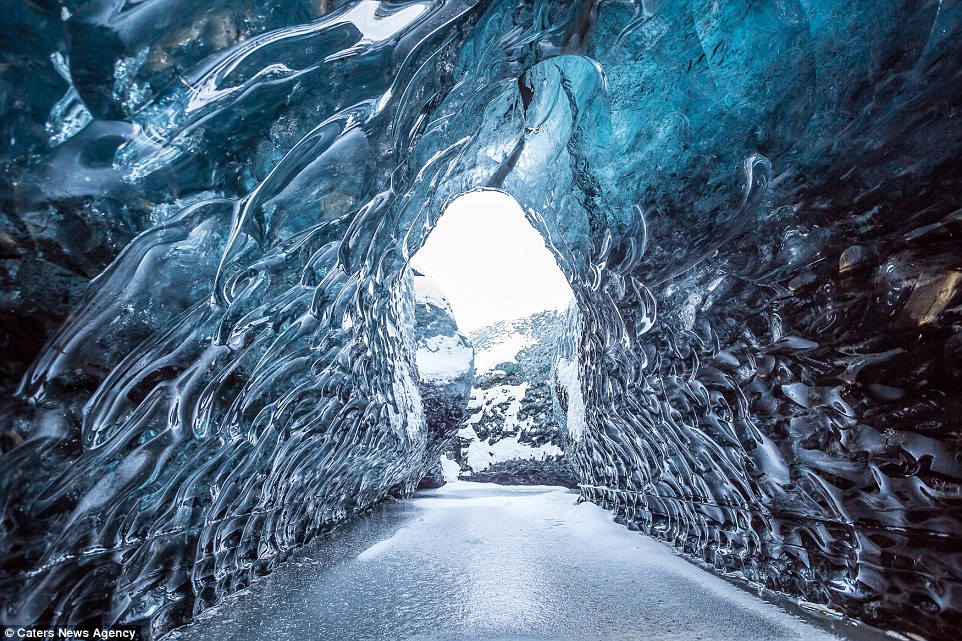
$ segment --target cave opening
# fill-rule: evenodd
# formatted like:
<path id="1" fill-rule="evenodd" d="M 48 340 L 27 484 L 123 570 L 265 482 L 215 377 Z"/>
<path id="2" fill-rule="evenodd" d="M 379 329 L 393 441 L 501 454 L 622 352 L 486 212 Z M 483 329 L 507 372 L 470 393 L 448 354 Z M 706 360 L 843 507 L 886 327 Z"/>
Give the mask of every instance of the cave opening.
<path id="1" fill-rule="evenodd" d="M 565 436 L 554 405 L 555 360 L 569 308 L 574 304 L 573 293 L 542 233 L 535 229 L 516 200 L 502 191 L 474 190 L 453 199 L 410 262 L 416 297 L 417 368 L 421 379 L 436 384 L 448 384 L 471 367 L 469 397 L 457 424 L 449 418 L 432 431 L 443 443 L 440 458 L 443 481 L 465 479 L 512 484 L 547 484 L 576 485 L 576 477 L 565 457 Z M 466 363 L 465 338 L 470 345 L 472 363 Z M 456 325 L 444 325 L 445 310 Z"/>

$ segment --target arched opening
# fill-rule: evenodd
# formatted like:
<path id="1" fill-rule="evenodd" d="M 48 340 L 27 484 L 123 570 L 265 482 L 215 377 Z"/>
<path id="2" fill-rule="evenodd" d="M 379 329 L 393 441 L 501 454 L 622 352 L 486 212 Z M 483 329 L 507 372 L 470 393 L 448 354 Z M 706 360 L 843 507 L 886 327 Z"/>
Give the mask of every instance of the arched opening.
<path id="1" fill-rule="evenodd" d="M 528 222 L 519 204 L 509 195 L 493 189 L 468 192 L 451 203 L 411 262 L 412 267 L 432 278 L 446 294 L 462 330 L 470 332 L 499 321 L 515 319 L 548 309 L 563 311 L 572 299 L 571 289 L 539 232 Z"/>
<path id="2" fill-rule="evenodd" d="M 434 381 L 435 387 L 428 395 L 455 392 L 436 389 L 445 376 L 452 380 L 463 375 L 466 342 L 474 348 L 470 393 L 460 422 L 433 429 L 432 434 L 444 441 L 440 456 L 444 480 L 474 480 L 521 484 L 575 484 L 574 475 L 564 457 L 565 436 L 557 415 L 554 391 L 555 359 L 569 306 L 573 300 L 572 290 L 540 233 L 530 224 L 517 201 L 501 191 L 481 190 L 467 193 L 451 203 L 410 263 L 418 306 L 417 361 L 420 378 Z M 438 317 L 447 312 L 457 325 L 442 331 Z M 466 340 L 443 334 L 457 330 Z"/>

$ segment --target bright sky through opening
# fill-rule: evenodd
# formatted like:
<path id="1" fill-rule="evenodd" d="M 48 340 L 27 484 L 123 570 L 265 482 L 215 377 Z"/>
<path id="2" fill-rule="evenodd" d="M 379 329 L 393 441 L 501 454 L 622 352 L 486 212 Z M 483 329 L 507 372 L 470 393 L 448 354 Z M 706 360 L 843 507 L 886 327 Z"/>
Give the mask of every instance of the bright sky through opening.
<path id="1" fill-rule="evenodd" d="M 517 202 L 508 195 L 493 191 L 479 191 L 465 194 L 450 205 L 425 243 L 412 260 L 412 266 L 433 279 L 440 287 L 450 302 L 460 329 L 466 333 L 498 321 L 517 319 L 546 309 L 561 310 L 566 309 L 572 297 L 571 289 L 540 234 L 531 226 Z"/>

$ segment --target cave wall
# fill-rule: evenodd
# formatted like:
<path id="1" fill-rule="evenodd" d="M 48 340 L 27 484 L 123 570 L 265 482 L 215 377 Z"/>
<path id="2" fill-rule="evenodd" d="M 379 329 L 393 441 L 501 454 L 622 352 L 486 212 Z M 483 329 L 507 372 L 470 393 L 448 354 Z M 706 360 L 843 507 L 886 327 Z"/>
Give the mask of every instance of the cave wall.
<path id="1" fill-rule="evenodd" d="M 267 3 L 183 10 L 208 27 L 202 47 L 180 48 L 173 23 L 142 52 L 132 45 L 165 5 L 155 0 L 128 7 L 108 1 L 77 3 L 59 30 L 23 55 L 36 62 L 62 49 L 72 89 L 92 120 L 63 140 L 35 141 L 30 157 L 2 154 L 19 182 L 3 213 L 15 221 L 49 203 L 138 203 L 110 226 L 138 232 L 86 292 L 27 372 L 4 421 L 23 443 L 3 455 L 0 589 L 3 623 L 123 621 L 160 634 L 269 570 L 295 546 L 392 492 L 417 483 L 428 433 L 417 385 L 405 266 L 450 201 L 473 188 L 501 189 L 516 198 L 555 254 L 578 300 L 566 377 L 558 388 L 586 498 L 611 506 L 624 522 L 756 582 L 885 627 L 948 640 L 959 629 L 960 431 L 959 202 L 959 6 L 958 2 L 654 1 L 325 3 L 288 13 Z M 44 110 L 13 107 L 14 116 L 35 125 Z"/>
<path id="2" fill-rule="evenodd" d="M 668 2 L 648 14 L 602 4 L 592 54 L 606 69 L 612 103 L 612 157 L 618 158 L 617 183 L 602 183 L 637 204 L 645 221 L 646 253 L 626 270 L 623 247 L 611 251 L 600 289 L 609 291 L 620 316 L 586 313 L 585 335 L 604 333 L 609 340 L 588 343 L 589 365 L 583 368 L 589 413 L 579 456 L 587 497 L 613 508 L 626 523 L 672 543 L 721 569 L 740 571 L 747 579 L 876 624 L 930 638 L 952 638 L 960 628 L 959 488 L 961 408 L 959 404 L 960 252 L 957 109 L 958 7 L 921 2 L 871 3 L 802 2 L 713 4 Z M 743 204 L 732 195 L 736 164 L 746 159 Z M 627 411 L 591 413 L 614 396 Z M 611 349 L 626 340 L 632 349 Z"/>

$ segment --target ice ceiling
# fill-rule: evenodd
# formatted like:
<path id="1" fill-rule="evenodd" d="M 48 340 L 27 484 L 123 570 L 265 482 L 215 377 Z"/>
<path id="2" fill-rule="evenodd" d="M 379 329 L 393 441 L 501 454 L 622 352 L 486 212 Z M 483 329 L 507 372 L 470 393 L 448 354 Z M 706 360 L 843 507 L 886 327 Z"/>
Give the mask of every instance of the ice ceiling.
<path id="1" fill-rule="evenodd" d="M 473 188 L 499 189 L 515 197 L 550 245 L 578 300 L 569 331 L 574 366 L 558 388 L 586 498 L 614 509 L 622 520 L 726 571 L 882 627 L 950 640 L 962 626 L 962 441 L 962 228 L 959 119 L 962 3 L 957 0 L 684 0 L 339 2 L 246 0 L 69 0 L 20 4 L 3 14 L 0 119 L 6 385 L 20 385 L 4 407 L 0 597 L 3 623 L 124 621 L 160 634 L 277 565 L 293 547 L 378 500 L 418 483 L 428 439 L 414 359 L 411 292 L 404 268 L 448 203 Z"/>

